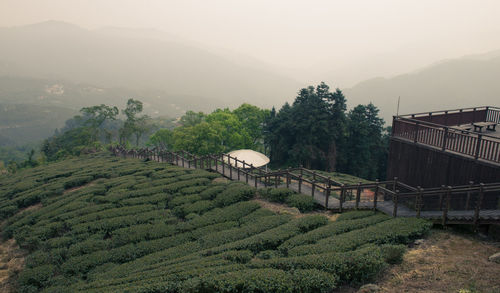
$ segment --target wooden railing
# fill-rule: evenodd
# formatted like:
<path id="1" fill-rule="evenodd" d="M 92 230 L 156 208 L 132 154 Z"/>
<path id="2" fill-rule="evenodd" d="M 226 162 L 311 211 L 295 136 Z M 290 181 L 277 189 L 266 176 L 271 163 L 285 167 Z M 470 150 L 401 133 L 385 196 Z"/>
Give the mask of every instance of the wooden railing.
<path id="1" fill-rule="evenodd" d="M 498 164 L 500 161 L 500 138 L 497 137 L 465 130 L 450 126 L 448 122 L 457 118 L 449 119 L 441 117 L 440 120 L 448 120 L 440 124 L 425 121 L 419 118 L 426 117 L 434 117 L 430 115 L 428 116 L 416 116 L 413 118 L 406 118 L 403 116 L 395 116 L 393 122 L 392 137 L 411 141 L 416 144 L 421 144 L 437 148 L 443 151 L 447 151 L 469 156 L 476 160 L 480 159 Z M 457 112 L 463 114 L 468 114 L 467 119 L 463 118 L 468 123 L 482 121 L 486 121 L 500 123 L 500 109 L 489 107 L 483 109 L 466 112 L 466 111 Z M 448 113 L 444 115 L 454 115 L 455 113 Z M 471 113 L 476 113 L 473 117 Z"/>
<path id="2" fill-rule="evenodd" d="M 475 107 L 429 112 L 417 113 L 397 116 L 399 117 L 438 124 L 444 126 L 449 126 L 489 121 L 490 122 L 495 122 L 500 123 L 500 108 L 489 106 L 483 106 L 481 107 Z"/>
<path id="3" fill-rule="evenodd" d="M 393 216 L 410 216 L 431 218 L 445 224 L 449 222 L 450 218 L 449 214 L 460 210 L 465 216 L 462 222 L 477 225 L 481 222 L 480 211 L 491 210 L 494 206 L 499 213 L 500 183 L 480 184 L 471 183 L 465 186 L 446 186 L 424 189 L 420 187 L 412 187 L 400 181 L 396 178 L 392 180 L 346 185 L 327 177 L 305 168 L 298 168 L 270 171 L 254 166 L 227 154 L 222 154 L 199 156 L 183 151 L 175 152 L 157 149 L 136 149 L 128 150 L 119 146 L 110 148 L 114 154 L 120 156 L 152 160 L 160 162 L 166 162 L 188 168 L 195 168 L 211 170 L 233 180 L 243 181 L 255 187 L 266 187 L 271 188 L 286 187 L 301 193 L 310 195 L 326 208 L 342 212 L 347 209 L 367 209 L 380 210 Z"/>

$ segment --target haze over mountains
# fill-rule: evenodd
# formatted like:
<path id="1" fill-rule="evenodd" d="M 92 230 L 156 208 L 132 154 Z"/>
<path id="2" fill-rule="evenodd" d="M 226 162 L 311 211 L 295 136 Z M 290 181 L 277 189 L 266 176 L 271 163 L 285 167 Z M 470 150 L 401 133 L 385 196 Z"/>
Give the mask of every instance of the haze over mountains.
<path id="1" fill-rule="evenodd" d="M 216 49 L 153 29 L 129 29 L 113 27 L 91 30 L 63 22 L 50 21 L 31 25 L 6 28 L 0 28 L 0 104 L 25 104 L 49 107 L 61 115 L 50 123 L 35 123 L 49 127 L 39 133 L 51 133 L 55 121 L 63 121 L 73 115 L 81 107 L 103 103 L 122 107 L 128 98 L 140 99 L 145 105 L 145 112 L 153 116 L 179 117 L 188 110 L 209 112 L 218 107 L 235 107 L 244 102 L 267 108 L 274 106 L 278 108 L 287 101 L 292 101 L 300 88 L 308 85 L 289 77 L 278 68 L 237 52 Z M 441 61 L 430 65 L 422 64 L 422 69 L 388 78 L 378 77 L 362 81 L 350 88 L 342 88 L 350 106 L 372 102 L 381 109 L 381 114 L 389 126 L 392 117 L 396 112 L 397 98 L 401 97 L 400 113 L 405 113 L 484 105 L 498 106 L 500 90 L 500 50 L 488 53 Z M 6 133 L 6 129 L 12 129 L 12 120 L 0 119 L 0 132 L 3 141 L 27 142 L 25 138 L 19 139 Z M 338 67 L 329 72 L 325 72 L 325 80 L 329 78 L 331 72 L 338 71 Z M 332 88 L 338 85 L 327 82 Z"/>
<path id="2" fill-rule="evenodd" d="M 78 83 L 86 83 L 105 88 L 122 87 L 137 89 L 146 89 L 163 90 L 172 95 L 185 95 L 199 97 L 201 103 L 207 103 L 216 106 L 234 106 L 248 101 L 259 106 L 269 106 L 280 103 L 287 98 L 291 100 L 300 86 L 298 82 L 264 68 L 246 67 L 235 63 L 230 60 L 157 31 L 116 29 L 88 30 L 68 23 L 49 21 L 32 25 L 0 29 L 0 75 L 21 76 L 50 79 L 61 79 Z M 217 100 L 223 103 L 212 103 Z"/>
<path id="3" fill-rule="evenodd" d="M 381 109 L 381 115 L 385 118 L 387 123 L 391 123 L 391 116 L 396 114 L 398 96 L 401 97 L 399 114 L 480 106 L 500 106 L 500 85 L 499 81 L 500 73 L 500 50 L 489 53 L 467 56 L 458 59 L 444 60 L 407 74 L 402 74 L 392 78 L 385 78 L 379 77 L 361 82 L 349 89 L 345 89 L 345 93 L 351 103 L 367 103 L 371 101 Z"/>

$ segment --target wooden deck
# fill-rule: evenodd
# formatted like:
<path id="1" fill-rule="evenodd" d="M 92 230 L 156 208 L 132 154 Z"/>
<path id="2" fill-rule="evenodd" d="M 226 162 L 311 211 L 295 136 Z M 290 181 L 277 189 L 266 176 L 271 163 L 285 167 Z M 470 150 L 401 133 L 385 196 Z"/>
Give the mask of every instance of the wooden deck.
<path id="1" fill-rule="evenodd" d="M 398 198 L 405 199 L 415 195 L 415 201 L 419 199 L 416 189 L 401 183 L 391 181 L 373 184 L 335 187 L 331 185 L 333 181 L 320 182 L 325 178 L 315 174 L 312 180 L 302 179 L 304 174 L 301 170 L 300 175 L 295 174 L 289 170 L 278 173 L 269 172 L 240 164 L 229 164 L 233 158 L 229 157 L 225 159 L 223 155 L 201 157 L 189 156 L 184 152 L 176 153 L 161 154 L 150 151 L 143 154 L 137 152 L 131 155 L 119 150 L 113 150 L 115 154 L 131 158 L 147 158 L 160 162 L 166 162 L 186 168 L 200 168 L 216 172 L 231 180 L 244 182 L 254 187 L 259 188 L 287 187 L 295 191 L 312 197 L 322 206 L 330 210 L 341 212 L 346 210 L 367 209 L 377 210 L 386 214 L 399 217 L 419 217 L 428 219 L 441 224 L 475 224 L 473 225 L 500 223 L 500 209 L 494 210 L 480 210 L 483 193 L 483 186 L 480 193 L 479 202 L 474 209 L 460 210 L 451 209 L 450 200 L 452 192 L 450 191 L 445 199 L 449 203 L 442 205 L 444 191 L 436 191 L 442 198 L 437 210 L 422 210 L 418 208 L 410 208 L 403 203 L 398 203 Z M 401 188 L 407 188 L 409 192 L 403 193 L 394 192 L 382 187 L 382 184 L 395 186 L 399 183 Z M 500 195 L 500 184 L 497 185 L 488 185 L 484 190 L 491 190 Z M 364 195 L 373 193 L 368 189 L 373 187 L 378 196 L 372 197 Z M 345 194 L 349 191 L 357 195 L 349 200 Z M 420 202 L 424 191 L 420 190 Z M 464 188 L 456 188 L 460 192 Z M 276 179 L 270 184 L 270 179 Z M 327 193 L 331 194 L 327 199 Z M 396 202 L 390 198 L 396 198 Z"/>

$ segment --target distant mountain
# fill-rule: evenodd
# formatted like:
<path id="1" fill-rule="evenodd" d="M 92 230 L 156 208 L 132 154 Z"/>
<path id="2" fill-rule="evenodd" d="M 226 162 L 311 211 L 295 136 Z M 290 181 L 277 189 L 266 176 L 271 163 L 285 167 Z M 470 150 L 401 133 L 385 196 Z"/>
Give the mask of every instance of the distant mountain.
<path id="1" fill-rule="evenodd" d="M 396 113 L 398 96 L 401 98 L 399 114 L 469 107 L 490 105 L 495 106 L 500 106 L 500 51 L 495 51 L 486 54 L 466 56 L 458 59 L 444 60 L 411 73 L 399 75 L 393 78 L 376 78 L 364 81 L 344 91 L 350 105 L 372 102 L 381 109 L 381 114 L 390 126 L 393 117 Z"/>
<path id="2" fill-rule="evenodd" d="M 54 106 L 29 105 L 15 104 L 2 104 L 0 106 L 0 146 L 10 146 L 21 145 L 38 141 L 51 136 L 56 128 L 60 128 L 64 125 L 66 120 L 76 114 L 76 111 L 70 109 Z"/>
<path id="3" fill-rule="evenodd" d="M 247 101 L 260 106 L 282 105 L 285 100 L 292 100 L 301 85 L 295 81 L 267 69 L 261 69 L 236 63 L 227 58 L 196 46 L 179 38 L 171 37 L 162 32 L 145 30 L 132 30 L 112 28 L 96 30 L 87 30 L 74 25 L 52 21 L 32 25 L 0 29 L 0 76 L 15 76 L 61 80 L 77 83 L 91 84 L 101 88 L 127 88 L 160 90 L 172 96 L 199 97 L 191 103 L 212 106 L 226 106 L 233 107 Z"/>
<path id="4" fill-rule="evenodd" d="M 125 106 L 126 102 L 129 98 L 140 99 L 144 104 L 144 112 L 152 116 L 181 117 L 186 110 L 205 111 L 209 111 L 216 107 L 223 107 L 225 103 L 215 98 L 212 100 L 210 104 L 198 102 L 203 99 L 195 96 L 181 95 L 172 95 L 160 90 L 152 90 L 144 89 L 138 90 L 123 88 L 106 88 L 88 84 L 75 83 L 56 79 L 42 79 L 0 76 L 0 103 L 23 104 L 53 106 L 68 108 L 77 111 L 83 107 L 95 105 L 102 103 L 115 106 L 122 110 Z"/>

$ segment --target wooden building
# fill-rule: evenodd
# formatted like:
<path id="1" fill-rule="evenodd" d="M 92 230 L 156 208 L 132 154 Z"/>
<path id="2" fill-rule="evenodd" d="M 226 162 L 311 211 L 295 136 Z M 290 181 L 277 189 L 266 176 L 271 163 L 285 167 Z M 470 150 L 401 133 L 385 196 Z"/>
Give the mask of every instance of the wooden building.
<path id="1" fill-rule="evenodd" d="M 500 182 L 500 127 L 496 127 L 500 122 L 500 108 L 492 107 L 471 108 L 394 116 L 393 121 L 387 174 L 390 179 L 395 177 L 407 184 L 413 186 L 420 186 L 424 188 L 445 186 L 467 185 L 472 181 L 476 183 L 485 183 Z"/>

